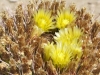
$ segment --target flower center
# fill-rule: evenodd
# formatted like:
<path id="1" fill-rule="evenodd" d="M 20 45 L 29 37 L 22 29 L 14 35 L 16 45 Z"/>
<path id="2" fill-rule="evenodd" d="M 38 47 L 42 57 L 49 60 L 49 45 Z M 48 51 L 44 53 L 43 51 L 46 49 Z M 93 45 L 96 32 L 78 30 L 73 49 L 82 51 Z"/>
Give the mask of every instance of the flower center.
<path id="1" fill-rule="evenodd" d="M 66 19 L 64 19 L 62 22 L 63 25 L 65 26 L 70 22 Z"/>
<path id="2" fill-rule="evenodd" d="M 45 25 L 46 23 L 47 22 L 43 19 L 41 19 L 41 25 Z"/>

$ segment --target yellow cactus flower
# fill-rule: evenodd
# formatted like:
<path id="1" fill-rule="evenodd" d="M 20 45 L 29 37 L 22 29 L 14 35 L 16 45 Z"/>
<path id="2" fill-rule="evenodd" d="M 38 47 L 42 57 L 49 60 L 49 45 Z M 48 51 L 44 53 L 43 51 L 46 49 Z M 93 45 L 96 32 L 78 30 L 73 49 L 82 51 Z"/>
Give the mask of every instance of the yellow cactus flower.
<path id="1" fill-rule="evenodd" d="M 55 33 L 56 36 L 54 36 L 55 41 L 60 42 L 62 42 L 64 44 L 70 44 L 74 41 L 78 41 L 78 40 L 82 34 L 81 30 L 76 26 L 72 28 L 71 27 L 59 30 L 59 33 Z"/>
<path id="2" fill-rule="evenodd" d="M 54 65 L 58 67 L 63 68 L 68 65 L 71 59 L 71 53 L 69 49 L 68 51 L 66 47 L 68 46 L 65 46 L 60 43 L 57 43 L 55 46 L 52 42 L 51 44 L 49 43 L 47 44 L 45 44 L 44 47 L 44 53 L 45 57 L 47 60 L 50 59 L 52 60 Z"/>
<path id="3" fill-rule="evenodd" d="M 70 50 L 68 50 L 67 46 L 62 45 L 61 43 L 57 43 L 57 45 L 55 45 L 53 49 L 51 48 L 52 49 L 51 52 L 52 50 L 50 57 L 51 55 L 51 58 L 55 66 L 62 68 L 66 67 L 66 65 L 67 67 L 71 60 L 71 54 Z"/>
<path id="4" fill-rule="evenodd" d="M 75 20 L 75 18 L 74 13 L 70 13 L 69 11 L 58 11 L 56 19 L 57 23 L 56 21 L 56 27 L 60 29 L 63 28 L 64 28 L 69 24 Z"/>
<path id="5" fill-rule="evenodd" d="M 77 55 L 78 58 L 80 58 L 82 54 L 82 40 L 80 38 L 82 34 L 81 30 L 77 27 L 76 26 L 72 28 L 68 28 L 62 29 L 58 32 L 60 33 L 55 33 L 56 35 L 54 38 L 56 42 L 59 42 L 63 44 L 61 45 L 66 45 L 69 50 L 71 50 L 73 58 L 74 57 Z"/>
<path id="6" fill-rule="evenodd" d="M 45 32 L 50 30 L 48 29 L 53 29 L 54 27 L 52 20 L 53 20 L 53 16 L 52 18 L 51 15 L 50 11 L 46 11 L 42 9 L 39 9 L 34 15 L 34 19 L 37 26 Z"/>

